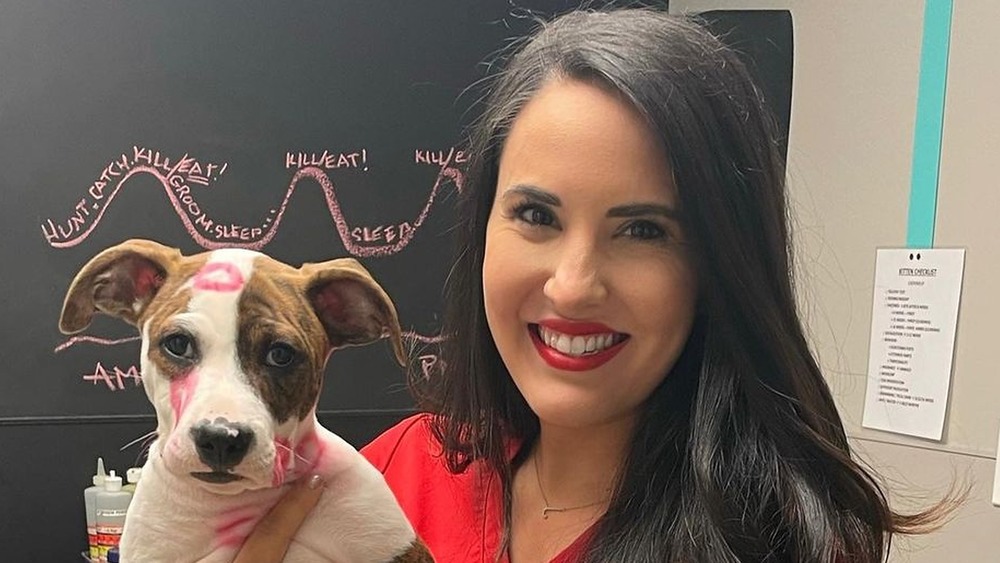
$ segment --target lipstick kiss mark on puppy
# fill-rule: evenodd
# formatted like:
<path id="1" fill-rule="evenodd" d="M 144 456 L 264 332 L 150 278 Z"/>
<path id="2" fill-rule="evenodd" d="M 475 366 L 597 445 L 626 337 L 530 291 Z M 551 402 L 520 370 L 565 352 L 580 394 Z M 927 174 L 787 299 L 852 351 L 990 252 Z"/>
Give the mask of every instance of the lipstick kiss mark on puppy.
<path id="1" fill-rule="evenodd" d="M 193 284 L 194 288 L 207 291 L 226 292 L 233 292 L 241 290 L 243 288 L 245 281 L 240 270 L 236 265 L 226 262 L 210 262 L 203 267 L 193 279 Z"/>

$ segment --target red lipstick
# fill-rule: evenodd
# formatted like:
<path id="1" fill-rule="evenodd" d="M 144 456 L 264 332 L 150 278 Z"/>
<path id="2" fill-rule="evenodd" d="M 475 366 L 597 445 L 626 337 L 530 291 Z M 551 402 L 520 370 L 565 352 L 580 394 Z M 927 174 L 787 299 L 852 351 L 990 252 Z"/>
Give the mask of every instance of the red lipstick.
<path id="1" fill-rule="evenodd" d="M 549 346 L 541 340 L 537 326 L 529 325 L 529 332 L 531 340 L 542 359 L 553 368 L 566 371 L 585 371 L 594 369 L 608 362 L 621 351 L 628 339 L 627 337 L 607 348 L 598 352 L 581 356 L 571 356 Z M 576 336 L 613 333 L 619 334 L 605 325 L 598 323 L 585 323 L 569 321 L 558 319 L 549 319 L 539 322 L 541 326 L 563 334 Z"/>

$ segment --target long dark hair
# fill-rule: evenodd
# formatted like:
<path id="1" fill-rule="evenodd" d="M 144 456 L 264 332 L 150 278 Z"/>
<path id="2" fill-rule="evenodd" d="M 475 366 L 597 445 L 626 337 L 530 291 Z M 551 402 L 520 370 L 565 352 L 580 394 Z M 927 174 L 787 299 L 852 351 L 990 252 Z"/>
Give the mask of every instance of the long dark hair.
<path id="1" fill-rule="evenodd" d="M 447 284 L 443 375 L 418 388 L 425 406 L 437 413 L 432 426 L 452 471 L 465 471 L 473 461 L 482 461 L 502 479 L 509 522 L 513 461 L 508 454 L 510 439 L 531 445 L 539 432 L 539 422 L 511 381 L 489 332 L 484 311 L 482 279 L 486 224 L 495 194 L 499 156 L 510 127 L 522 107 L 543 84 L 556 78 L 586 81 L 615 91 L 642 115 L 662 144 L 675 178 L 683 223 L 700 282 L 697 319 L 682 356 L 646 402 L 610 506 L 596 526 L 587 561 L 853 561 L 874 562 L 884 560 L 892 532 L 917 533 L 936 521 L 934 509 L 911 516 L 893 513 L 878 482 L 852 458 L 845 432 L 826 383 L 808 347 L 795 307 L 786 212 L 784 167 L 774 121 L 740 59 L 694 20 L 645 9 L 602 12 L 573 12 L 545 25 L 519 48 L 489 86 L 483 112 L 470 131 L 470 159 L 460 209 L 457 258 Z"/>

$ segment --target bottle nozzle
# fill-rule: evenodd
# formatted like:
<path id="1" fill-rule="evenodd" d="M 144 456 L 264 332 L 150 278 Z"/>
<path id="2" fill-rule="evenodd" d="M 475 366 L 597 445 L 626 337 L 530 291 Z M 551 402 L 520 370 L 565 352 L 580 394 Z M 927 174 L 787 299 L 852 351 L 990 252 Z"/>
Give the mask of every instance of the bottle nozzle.
<path id="1" fill-rule="evenodd" d="M 104 487 L 105 485 L 105 490 L 113 492 L 122 491 L 122 480 L 120 476 L 117 476 L 115 470 L 111 470 L 110 473 L 105 480 Z"/>
<path id="2" fill-rule="evenodd" d="M 107 475 L 105 471 L 104 463 L 102 457 L 97 457 L 97 469 L 95 474 L 92 479 L 93 485 L 98 486 L 103 485 Z"/>

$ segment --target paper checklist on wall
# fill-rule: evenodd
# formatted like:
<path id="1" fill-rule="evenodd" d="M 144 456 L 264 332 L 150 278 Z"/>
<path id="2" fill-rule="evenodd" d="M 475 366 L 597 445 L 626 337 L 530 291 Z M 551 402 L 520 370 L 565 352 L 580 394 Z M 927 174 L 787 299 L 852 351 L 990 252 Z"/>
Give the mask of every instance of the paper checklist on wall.
<path id="1" fill-rule="evenodd" d="M 941 440 L 948 397 L 965 257 L 965 249 L 878 249 L 877 255 L 867 383 L 863 427 L 937 440 Z"/>

